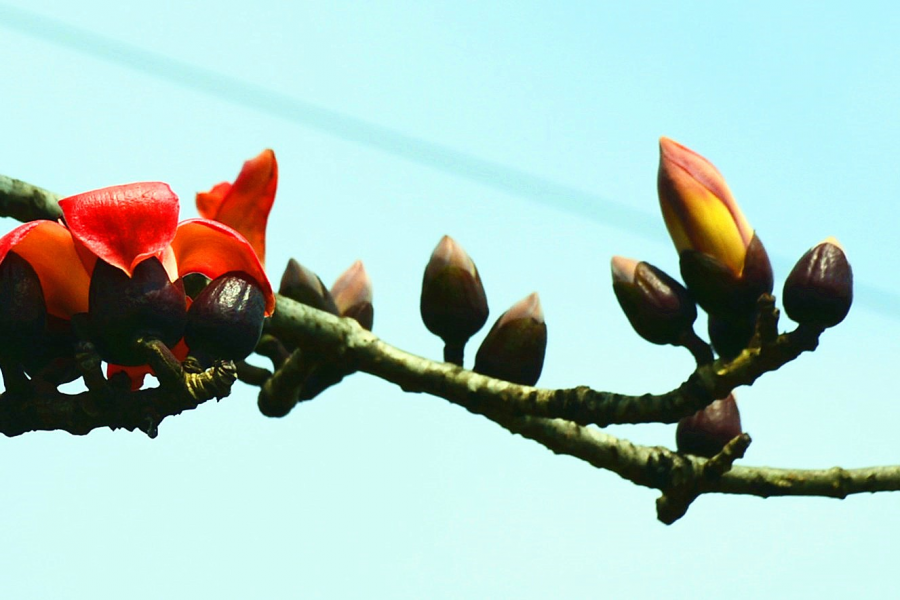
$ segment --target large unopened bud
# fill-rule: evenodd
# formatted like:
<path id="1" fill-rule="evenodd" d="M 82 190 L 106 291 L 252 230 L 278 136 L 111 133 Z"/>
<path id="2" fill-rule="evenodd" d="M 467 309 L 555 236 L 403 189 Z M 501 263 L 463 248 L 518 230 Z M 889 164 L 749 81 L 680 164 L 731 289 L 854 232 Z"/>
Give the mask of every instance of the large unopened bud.
<path id="1" fill-rule="evenodd" d="M 660 162 L 658 174 L 658 191 L 663 217 L 680 257 L 683 279 L 697 301 L 708 313 L 731 318 L 753 313 L 759 295 L 772 292 L 773 280 L 771 267 L 766 251 L 735 201 L 721 173 L 706 158 L 664 136 L 660 141 Z"/>
<path id="2" fill-rule="evenodd" d="M 243 272 L 229 272 L 214 279 L 198 294 L 188 310 L 185 341 L 192 354 L 199 354 L 208 359 L 240 360 L 248 356 L 254 349 L 261 335 L 265 311 L 265 297 L 257 282 Z"/>
<path id="3" fill-rule="evenodd" d="M 365 329 L 372 330 L 374 316 L 372 283 L 361 261 L 357 260 L 336 280 L 331 289 L 331 294 L 341 317 L 352 317 Z"/>
<path id="4" fill-rule="evenodd" d="M 714 401 L 708 406 L 689 417 L 684 418 L 679 421 L 676 432 L 676 442 L 678 450 L 682 452 L 707 457 L 711 457 L 719 453 L 729 441 L 742 433 L 739 411 L 733 394 L 729 394 L 726 398 Z"/>
<path id="5" fill-rule="evenodd" d="M 533 293 L 515 304 L 497 320 L 483 341 L 476 355 L 474 371 L 492 377 L 519 384 L 532 386 L 536 384 L 542 371 L 547 341 L 547 330 L 538 294 Z"/>
<path id="6" fill-rule="evenodd" d="M 335 315 L 340 315 L 331 294 L 318 276 L 291 257 L 281 279 L 279 291 L 280 294 L 298 302 Z"/>
<path id="7" fill-rule="evenodd" d="M 853 293 L 853 279 L 851 267 L 842 248 L 835 238 L 830 237 L 808 251 L 804 255 L 796 264 L 785 282 L 783 300 L 785 310 L 790 318 L 797 322 L 824 327 L 830 327 L 839 323 L 846 317 L 852 303 Z"/>
<path id="8" fill-rule="evenodd" d="M 639 335 L 651 343 L 681 345 L 693 331 L 693 324 L 697 316 L 696 306 L 688 291 L 682 285 L 660 269 L 648 263 L 622 257 L 616 255 L 611 261 L 613 288 L 620 305 L 632 326 Z"/>
<path id="9" fill-rule="evenodd" d="M 157 258 L 151 257 L 135 265 L 130 277 L 126 272 L 101 260 L 97 260 L 91 278 L 89 290 L 89 314 L 92 339 L 101 358 L 111 363 L 126 366 L 138 366 L 146 363 L 145 352 L 136 342 L 142 337 L 158 339 L 171 348 L 183 337 L 186 320 L 186 296 L 180 282 L 177 286 L 171 282 L 165 269 Z"/>
<path id="10" fill-rule="evenodd" d="M 458 364 L 462 363 L 463 348 L 470 337 L 484 326 L 489 313 L 485 292 L 476 266 L 466 252 L 450 236 L 444 236 L 434 250 L 424 272 L 420 308 L 423 321 L 427 328 L 445 342 L 445 360 Z"/>

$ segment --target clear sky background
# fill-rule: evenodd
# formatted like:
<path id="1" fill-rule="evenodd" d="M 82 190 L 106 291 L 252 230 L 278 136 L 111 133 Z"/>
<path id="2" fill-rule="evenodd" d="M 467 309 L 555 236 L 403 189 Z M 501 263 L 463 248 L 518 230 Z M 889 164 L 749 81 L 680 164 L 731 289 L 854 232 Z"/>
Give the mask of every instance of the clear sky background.
<path id="1" fill-rule="evenodd" d="M 195 216 L 193 194 L 237 175 L 243 161 L 269 146 L 276 151 L 282 175 L 268 234 L 268 272 L 277 281 L 290 256 L 319 273 L 328 284 L 360 257 L 375 282 L 375 333 L 406 350 L 438 359 L 442 346 L 420 323 L 418 301 L 423 267 L 442 234 L 452 234 L 474 258 L 483 276 L 493 319 L 532 290 L 540 293 L 550 333 L 542 387 L 579 385 L 629 393 L 662 392 L 677 386 L 693 369 L 687 352 L 648 345 L 632 333 L 612 294 L 608 264 L 614 253 L 642 259 L 677 274 L 677 259 L 659 215 L 655 189 L 659 135 L 670 136 L 708 157 L 722 172 L 775 261 L 777 291 L 796 257 L 830 234 L 844 243 L 859 285 L 856 304 L 844 324 L 824 334 L 820 348 L 737 393 L 745 428 L 755 439 L 744 463 L 788 467 L 866 466 L 899 462 L 896 366 L 900 342 L 900 245 L 897 241 L 900 138 L 900 10 L 895 3 L 767 2 L 743 3 L 337 2 L 323 3 L 18 1 L 0 3 L 0 172 L 66 194 L 137 180 L 167 180 L 181 197 L 184 217 Z M 277 421 L 259 415 L 253 389 L 238 383 L 231 397 L 165 421 L 155 441 L 140 433 L 100 430 L 81 438 L 53 431 L 0 440 L 0 568 L 5 598 L 301 597 L 310 598 L 777 597 L 887 597 L 896 591 L 896 548 L 900 533 L 897 495 L 854 496 L 845 500 L 704 496 L 671 528 L 655 521 L 655 492 L 549 451 L 440 399 L 403 393 L 394 386 L 360 373 Z M 674 445 L 673 425 L 609 428 L 639 443 Z M 113 39 L 154 54 L 126 52 Z M 468 348 L 470 362 L 484 332 Z"/>

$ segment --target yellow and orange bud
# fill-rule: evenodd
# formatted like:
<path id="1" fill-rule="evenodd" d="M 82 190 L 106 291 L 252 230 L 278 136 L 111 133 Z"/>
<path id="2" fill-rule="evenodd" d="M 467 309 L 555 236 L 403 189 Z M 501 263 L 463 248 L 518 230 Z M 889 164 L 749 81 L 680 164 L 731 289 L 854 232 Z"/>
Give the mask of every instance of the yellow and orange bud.
<path id="1" fill-rule="evenodd" d="M 721 173 L 705 158 L 669 138 L 661 137 L 660 142 L 660 162 L 658 174 L 658 190 L 661 208 L 667 228 L 679 253 L 685 250 L 695 250 L 716 258 L 739 277 L 743 269 L 746 250 L 753 236 L 753 231 L 733 197 Z"/>
<path id="2" fill-rule="evenodd" d="M 658 193 L 664 220 L 681 259 L 682 277 L 700 305 L 710 314 L 742 317 L 754 311 L 756 301 L 761 294 L 771 292 L 773 283 L 771 266 L 764 248 L 735 201 L 721 173 L 705 158 L 669 138 L 661 137 L 660 142 L 660 162 L 658 174 Z"/>

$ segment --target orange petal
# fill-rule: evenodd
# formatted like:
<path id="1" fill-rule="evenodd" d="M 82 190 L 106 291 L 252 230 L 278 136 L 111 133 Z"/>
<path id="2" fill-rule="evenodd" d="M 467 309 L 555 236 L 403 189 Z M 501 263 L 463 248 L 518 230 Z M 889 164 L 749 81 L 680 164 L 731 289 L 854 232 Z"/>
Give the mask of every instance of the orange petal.
<path id="1" fill-rule="evenodd" d="M 177 197 L 167 184 L 159 182 L 144 182 L 110 187 L 81 194 L 60 200 L 66 223 L 74 237 L 95 255 L 131 275 L 134 265 L 151 256 L 160 256 L 174 237 L 178 218 L 179 204 Z"/>
<path id="2" fill-rule="evenodd" d="M 202 219 L 194 219 L 181 222 L 178 226 L 172 246 L 177 262 L 179 276 L 195 272 L 203 274 L 212 279 L 231 271 L 244 272 L 258 282 L 266 299 L 266 316 L 272 315 L 275 305 L 275 298 L 271 285 L 255 252 L 247 240 L 234 230 L 218 222 Z"/>
<path id="3" fill-rule="evenodd" d="M 199 192 L 196 196 L 196 201 L 197 209 L 201 217 L 208 219 L 215 220 L 223 201 L 232 188 L 232 184 L 228 182 L 222 182 L 213 187 L 209 192 Z"/>
<path id="4" fill-rule="evenodd" d="M 35 270 L 40 280 L 48 311 L 52 315 L 66 319 L 77 313 L 88 312 L 88 300 L 89 278 L 76 251 L 74 241 L 68 229 L 55 222 L 43 220 L 21 225 L 0 239 L 0 263 L 9 251 L 13 250 L 28 262 Z"/>
<path id="5" fill-rule="evenodd" d="M 245 162 L 241 171 L 233 185 L 221 183 L 208 192 L 197 194 L 197 207 L 202 217 L 221 222 L 238 231 L 249 241 L 260 260 L 264 265 L 265 257 L 265 234 L 268 216 L 273 204 L 277 186 L 278 170 L 274 152 L 268 148 L 254 158 Z"/>

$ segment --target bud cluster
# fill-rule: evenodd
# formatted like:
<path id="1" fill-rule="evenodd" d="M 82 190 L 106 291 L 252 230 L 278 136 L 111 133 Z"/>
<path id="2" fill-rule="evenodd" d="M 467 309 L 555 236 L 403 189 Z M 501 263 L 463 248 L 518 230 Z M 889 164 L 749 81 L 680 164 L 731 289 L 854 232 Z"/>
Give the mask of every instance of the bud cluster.
<path id="1" fill-rule="evenodd" d="M 374 318 L 372 283 L 361 261 L 357 261 L 341 274 L 329 290 L 319 276 L 292 258 L 288 263 L 282 277 L 279 290 L 280 294 L 295 301 L 336 316 L 349 318 L 358 322 L 365 330 L 371 330 Z M 292 392 L 275 395 L 261 393 L 258 402 L 259 409 L 265 416 L 282 417 L 289 413 L 298 401 L 314 398 L 328 388 L 341 381 L 351 372 L 342 365 L 320 361 L 317 357 L 295 352 L 293 368 L 294 386 Z M 283 342 L 284 350 L 296 350 L 295 346 Z"/>
<path id="2" fill-rule="evenodd" d="M 721 173 L 707 159 L 666 137 L 661 138 L 658 183 L 659 202 L 666 226 L 678 253 L 683 285 L 650 264 L 620 257 L 612 258 L 613 288 L 620 305 L 636 333 L 652 343 L 688 346 L 700 363 L 713 360 L 710 345 L 722 359 L 729 360 L 739 356 L 753 341 L 757 327 L 759 298 L 772 292 L 774 279 L 771 264 L 763 244 L 741 211 Z M 836 325 L 846 317 L 852 301 L 852 271 L 841 246 L 831 237 L 804 254 L 785 282 L 783 301 L 788 316 L 803 326 L 819 330 Z M 732 395 L 679 422 L 677 437 L 679 450 L 709 456 L 721 450 L 725 443 L 740 433 L 740 417 Z M 707 313 L 709 346 L 693 332 L 697 304 Z"/>
<path id="3" fill-rule="evenodd" d="M 489 312 L 485 291 L 476 264 L 456 241 L 445 235 L 434 250 L 424 272 L 420 305 L 422 319 L 428 330 L 444 341 L 444 361 L 463 366 L 465 344 L 485 325 Z M 542 370 L 547 340 L 547 330 L 538 294 L 532 293 L 502 314 L 492 327 L 480 346 L 476 356 L 474 371 L 496 378 L 523 385 L 535 385 Z"/>

